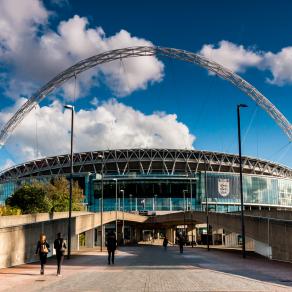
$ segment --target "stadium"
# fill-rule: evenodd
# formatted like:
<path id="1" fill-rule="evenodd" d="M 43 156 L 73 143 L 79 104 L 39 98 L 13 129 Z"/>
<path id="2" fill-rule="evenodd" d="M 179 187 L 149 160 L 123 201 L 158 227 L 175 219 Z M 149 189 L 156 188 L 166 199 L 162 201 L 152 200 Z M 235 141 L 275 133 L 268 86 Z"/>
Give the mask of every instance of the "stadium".
<path id="1" fill-rule="evenodd" d="M 239 171 L 239 159 L 237 155 L 215 152 L 192 150 L 164 149 L 125 149 L 74 153 L 74 180 L 78 181 L 84 192 L 84 201 L 89 211 L 98 212 L 101 208 L 101 200 L 102 194 L 104 199 L 104 211 L 117 210 L 115 209 L 133 212 L 168 212 L 186 210 L 204 210 L 207 202 L 210 211 L 227 212 L 240 211 Z M 264 208 L 287 209 L 292 209 L 292 169 L 272 162 L 250 157 L 243 157 L 243 180 L 244 202 L 246 209 Z M 20 164 L 0 172 L 0 203 L 3 204 L 7 198 L 23 183 L 35 180 L 47 181 L 57 176 L 70 177 L 70 154 L 44 158 Z"/>

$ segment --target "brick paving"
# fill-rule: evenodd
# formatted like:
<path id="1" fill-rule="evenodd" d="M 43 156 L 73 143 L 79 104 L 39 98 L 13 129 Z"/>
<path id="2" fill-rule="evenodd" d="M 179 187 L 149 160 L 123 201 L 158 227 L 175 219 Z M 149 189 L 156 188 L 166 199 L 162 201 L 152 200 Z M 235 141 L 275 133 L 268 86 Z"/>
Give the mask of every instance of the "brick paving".
<path id="1" fill-rule="evenodd" d="M 113 292 L 124 291 L 155 291 L 159 292 L 168 291 L 252 291 L 292 291 L 292 264 L 271 261 L 252 254 L 243 260 L 238 251 L 207 250 L 200 248 L 185 248 L 184 254 L 179 254 L 177 247 L 171 247 L 165 252 L 161 246 L 145 246 L 141 247 L 128 247 L 122 248 L 118 251 L 115 265 L 107 266 L 107 254 L 96 251 L 84 251 L 74 255 L 70 261 L 64 260 L 63 277 L 56 277 L 55 259 L 50 259 L 46 268 L 46 274 L 42 276 L 38 274 L 39 270 L 38 264 L 29 264 L 0 270 L 0 291 L 107 291 Z"/>

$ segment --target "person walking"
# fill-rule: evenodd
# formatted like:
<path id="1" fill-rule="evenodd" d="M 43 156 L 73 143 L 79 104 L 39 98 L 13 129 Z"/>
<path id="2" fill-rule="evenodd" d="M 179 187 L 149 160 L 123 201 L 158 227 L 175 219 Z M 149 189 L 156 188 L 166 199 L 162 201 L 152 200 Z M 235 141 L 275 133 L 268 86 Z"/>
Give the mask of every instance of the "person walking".
<path id="1" fill-rule="evenodd" d="M 111 231 L 107 237 L 107 239 L 106 244 L 108 252 L 108 263 L 110 266 L 110 263 L 114 264 L 114 259 L 116 247 L 117 245 L 115 236 L 116 235 L 112 232 Z"/>
<path id="2" fill-rule="evenodd" d="M 64 259 L 64 255 L 67 247 L 66 248 L 66 243 L 62 236 L 63 235 L 59 232 L 57 235 L 57 239 L 55 239 L 54 244 L 54 249 L 56 250 L 57 266 L 57 276 L 60 276 L 61 274 L 61 267 Z"/>
<path id="3" fill-rule="evenodd" d="M 163 242 L 164 249 L 166 252 L 167 248 L 168 242 L 168 239 L 165 235 Z"/>
<path id="4" fill-rule="evenodd" d="M 42 233 L 40 236 L 39 240 L 37 243 L 36 251 L 35 254 L 38 255 L 39 255 L 41 266 L 40 274 L 43 275 L 44 275 L 44 271 L 46 262 L 47 260 L 47 256 L 50 251 L 50 246 L 48 242 L 46 240 L 46 235 Z"/>
<path id="5" fill-rule="evenodd" d="M 183 248 L 185 241 L 184 242 L 184 238 L 181 234 L 178 239 L 179 249 L 180 249 L 180 253 L 183 253 Z"/>

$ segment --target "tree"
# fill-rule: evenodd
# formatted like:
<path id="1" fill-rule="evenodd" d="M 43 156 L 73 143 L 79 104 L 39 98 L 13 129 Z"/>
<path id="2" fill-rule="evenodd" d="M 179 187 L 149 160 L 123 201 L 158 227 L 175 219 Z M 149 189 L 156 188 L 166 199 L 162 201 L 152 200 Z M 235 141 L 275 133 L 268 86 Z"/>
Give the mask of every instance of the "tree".
<path id="1" fill-rule="evenodd" d="M 68 180 L 64 177 L 55 178 L 51 183 L 45 185 L 45 190 L 48 197 L 52 203 L 52 211 L 58 212 L 65 211 L 69 211 L 69 184 Z M 79 187 L 78 182 L 73 182 L 72 203 L 72 211 L 79 211 L 84 209 L 82 203 L 84 198 L 82 189 Z"/>
<path id="2" fill-rule="evenodd" d="M 51 202 L 47 196 L 45 190 L 44 192 L 43 184 L 35 182 L 31 184 L 24 184 L 20 189 L 16 190 L 14 194 L 6 200 L 6 204 L 12 207 L 21 209 L 22 213 L 26 214 L 46 212 L 50 212 L 52 207 Z"/>
<path id="3" fill-rule="evenodd" d="M 64 177 L 59 177 L 52 180 L 52 182 L 35 182 L 31 184 L 25 184 L 18 189 L 13 195 L 6 200 L 6 204 L 12 207 L 20 209 L 23 214 L 37 213 L 46 212 L 61 212 L 69 210 L 69 185 L 68 180 Z M 72 201 L 72 211 L 78 211 L 83 210 L 83 205 L 82 203 L 84 198 L 82 189 L 79 187 L 78 182 L 74 182 L 73 186 Z"/>

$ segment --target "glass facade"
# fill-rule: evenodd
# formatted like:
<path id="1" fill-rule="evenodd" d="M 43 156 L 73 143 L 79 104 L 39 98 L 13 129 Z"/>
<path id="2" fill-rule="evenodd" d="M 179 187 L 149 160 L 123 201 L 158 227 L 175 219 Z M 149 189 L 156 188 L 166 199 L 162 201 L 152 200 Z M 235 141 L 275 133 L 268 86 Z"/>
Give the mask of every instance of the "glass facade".
<path id="1" fill-rule="evenodd" d="M 196 178 L 191 178 L 171 176 L 164 177 L 162 176 L 150 176 L 146 177 L 131 178 L 127 177 L 104 178 L 103 182 L 100 180 L 92 180 L 92 190 L 91 195 L 88 201 L 91 210 L 98 211 L 101 207 L 101 192 L 103 184 L 104 210 L 115 210 L 117 205 L 117 210 L 134 211 L 169 211 L 184 210 L 184 203 L 186 209 L 194 208 L 199 205 L 199 201 L 196 195 Z M 116 199 L 116 186 L 117 188 L 117 202 Z"/>
<path id="2" fill-rule="evenodd" d="M 18 186 L 16 182 L 12 181 L 10 182 L 6 182 L 2 184 L 0 184 L 0 205 L 4 205 L 5 204 L 5 200 L 14 193 Z"/>
<path id="3" fill-rule="evenodd" d="M 224 212 L 239 211 L 240 201 L 239 175 L 232 173 L 218 173 L 207 172 L 206 176 L 207 180 L 205 185 L 205 173 L 202 172 L 191 178 L 171 176 L 147 177 L 140 177 L 134 179 L 123 177 L 116 177 L 111 179 L 105 178 L 103 182 L 104 190 L 104 209 L 108 211 L 116 209 L 116 204 L 118 210 L 133 211 L 169 211 L 190 210 L 204 210 L 206 205 L 206 197 L 205 192 L 207 194 L 209 209 L 213 211 Z M 252 206 L 275 206 L 292 207 L 292 180 L 266 176 L 250 175 L 243 175 L 243 186 L 244 200 L 245 204 Z M 90 209 L 96 211 L 100 210 L 101 206 L 101 194 L 102 182 L 95 179 L 92 183 L 93 189 L 89 203 Z M 116 187 L 114 179 L 117 179 L 117 203 L 115 197 Z M 124 201 L 123 199 L 121 190 L 124 190 Z"/>
<path id="4" fill-rule="evenodd" d="M 12 181 L 1 183 L 0 184 L 0 205 L 4 205 L 7 198 L 13 194 L 19 187 L 25 183 L 31 183 L 36 180 L 45 182 L 51 179 L 50 177 L 44 177 L 46 176 L 37 179 L 35 178 L 27 178 L 22 180 L 16 181 Z"/>
<path id="5" fill-rule="evenodd" d="M 265 176 L 247 175 L 243 175 L 243 192 L 245 204 L 266 206 L 264 205 L 277 206 L 288 206 L 292 207 L 292 180 Z M 201 180 L 200 178 L 202 194 L 202 200 L 206 201 L 205 192 L 205 185 L 207 186 L 207 192 L 208 202 L 219 204 L 228 204 L 240 203 L 239 174 L 219 173 L 207 173 L 207 183 L 205 184 L 205 174 L 201 172 Z"/>
<path id="6" fill-rule="evenodd" d="M 101 193 L 103 184 L 104 206 L 104 211 L 116 210 L 135 211 L 161 211 L 198 210 L 204 210 L 206 205 L 206 194 L 210 210 L 222 212 L 238 211 L 240 203 L 239 180 L 239 174 L 230 173 L 206 172 L 207 181 L 205 183 L 205 173 L 201 172 L 192 177 L 188 177 L 180 175 L 166 175 L 158 174 L 129 176 L 131 175 L 117 176 L 105 176 L 103 180 L 97 179 L 95 174 L 79 175 L 75 174 L 74 180 L 78 180 L 80 186 L 84 189 L 84 193 L 86 197 L 86 202 L 90 211 L 99 211 L 101 208 Z M 245 204 L 252 206 L 259 206 L 292 207 L 292 179 L 287 179 L 268 176 L 250 175 L 243 175 L 243 182 L 244 200 Z M 4 204 L 7 197 L 9 197 L 21 184 L 35 180 L 29 178 L 24 180 L 7 182 L 0 184 L 0 204 Z M 50 179 L 50 176 L 38 178 L 43 181 Z M 118 198 L 116 203 L 116 181 L 117 183 L 117 196 Z"/>

